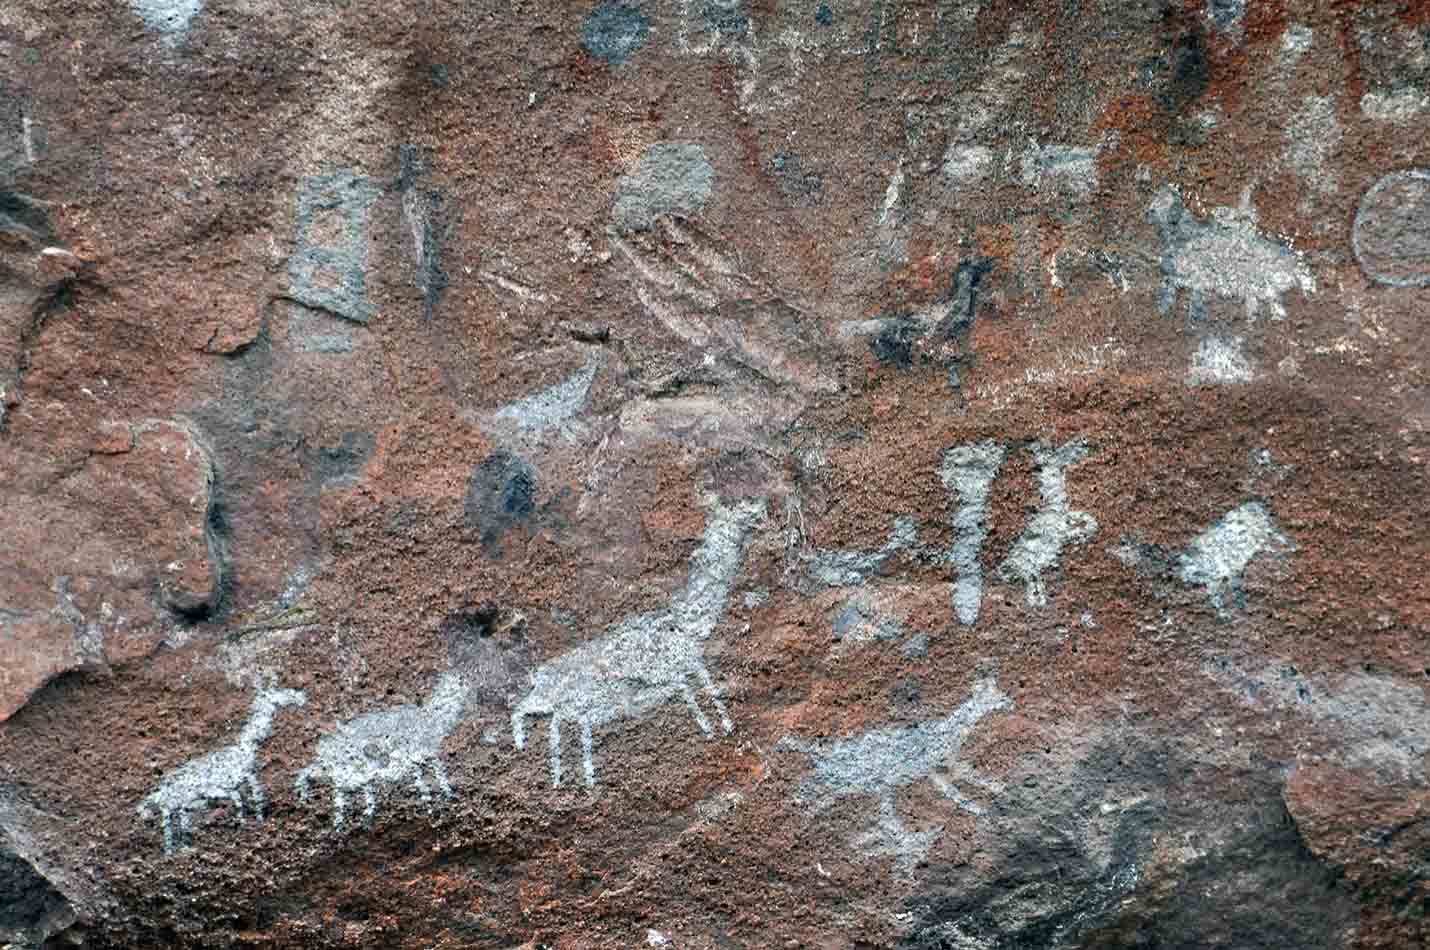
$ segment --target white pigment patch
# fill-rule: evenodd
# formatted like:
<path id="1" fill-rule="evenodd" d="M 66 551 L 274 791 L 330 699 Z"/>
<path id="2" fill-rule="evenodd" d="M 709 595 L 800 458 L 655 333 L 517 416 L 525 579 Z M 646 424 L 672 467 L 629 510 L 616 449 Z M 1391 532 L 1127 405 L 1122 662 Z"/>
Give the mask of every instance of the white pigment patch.
<path id="1" fill-rule="evenodd" d="M 1177 559 L 1176 570 L 1178 577 L 1185 583 L 1204 587 L 1213 605 L 1219 609 L 1223 607 L 1226 594 L 1239 588 L 1242 575 L 1250 563 L 1262 553 L 1278 553 L 1295 551 L 1295 544 L 1278 530 L 1266 506 L 1260 502 L 1247 502 L 1227 513 L 1214 525 L 1197 536 Z"/>
<path id="2" fill-rule="evenodd" d="M 1192 386 L 1207 385 L 1227 385 L 1248 382 L 1255 376 L 1253 364 L 1243 352 L 1244 341 L 1239 336 L 1227 339 L 1213 336 L 1202 340 L 1193 356 L 1187 376 L 1187 384 Z"/>

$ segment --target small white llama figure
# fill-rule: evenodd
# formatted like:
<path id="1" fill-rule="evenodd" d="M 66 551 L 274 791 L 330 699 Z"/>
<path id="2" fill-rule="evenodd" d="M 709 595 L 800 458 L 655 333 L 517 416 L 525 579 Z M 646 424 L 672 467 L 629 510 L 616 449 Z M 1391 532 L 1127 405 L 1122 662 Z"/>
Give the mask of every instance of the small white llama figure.
<path id="1" fill-rule="evenodd" d="M 170 854 L 186 842 L 191 832 L 189 811 L 214 801 L 226 800 L 232 803 L 240 820 L 245 818 L 244 790 L 246 786 L 255 819 L 262 821 L 264 798 L 254 767 L 257 748 L 269 737 L 275 712 L 283 706 L 302 706 L 306 701 L 306 694 L 300 690 L 271 688 L 260 690 L 255 697 L 250 714 L 241 731 L 237 742 L 191 760 L 164 776 L 155 790 L 136 807 L 140 817 L 147 820 L 157 812 L 162 826 L 164 851 Z"/>
<path id="2" fill-rule="evenodd" d="M 421 704 L 406 704 L 389 709 L 362 714 L 342 724 L 320 739 L 313 762 L 299 773 L 294 782 L 302 800 L 306 801 L 312 780 L 325 778 L 333 787 L 333 831 L 342 831 L 347 794 L 361 791 L 365 797 L 364 819 L 370 826 L 376 812 L 376 784 L 411 781 L 424 803 L 431 803 L 431 792 L 423 773 L 430 772 L 444 796 L 451 799 L 454 794 L 440 759 L 441 744 L 462 719 L 470 687 L 464 676 L 451 670 L 442 674 L 429 696 Z"/>

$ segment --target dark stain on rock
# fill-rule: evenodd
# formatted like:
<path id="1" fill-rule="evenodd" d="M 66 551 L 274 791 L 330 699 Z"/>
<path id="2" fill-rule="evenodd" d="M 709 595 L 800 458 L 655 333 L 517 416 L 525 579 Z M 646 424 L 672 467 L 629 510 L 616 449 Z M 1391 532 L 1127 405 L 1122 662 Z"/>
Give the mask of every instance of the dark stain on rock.
<path id="1" fill-rule="evenodd" d="M 1212 70 L 1200 29 L 1194 27 L 1175 39 L 1170 52 L 1170 74 L 1161 95 L 1162 103 L 1168 111 L 1176 113 L 1201 97 L 1211 84 Z"/>
<path id="2" fill-rule="evenodd" d="M 582 30 L 582 45 L 590 55 L 610 65 L 622 65 L 645 43 L 650 31 L 649 18 L 634 6 L 614 3 L 603 3 L 595 8 L 587 17 Z"/>
<path id="3" fill-rule="evenodd" d="M 1007 826 L 999 861 L 974 881 L 965 868 L 937 867 L 930 878 L 940 883 L 910 901 L 919 921 L 902 942 L 902 950 L 946 950 L 967 945 L 1006 950 L 1041 948 L 1239 948 L 1337 948 L 1356 921 L 1356 905 L 1334 870 L 1309 852 L 1279 794 L 1279 778 L 1262 771 L 1236 775 L 1235 802 L 1177 801 L 1170 791 L 1196 767 L 1168 749 L 1118 742 L 1102 747 L 1068 777 L 1026 782 L 1008 792 L 999 803 L 996 821 Z M 1203 841 L 1202 854 L 1187 863 L 1168 862 L 1160 853 L 1159 840 Z"/>
<path id="4" fill-rule="evenodd" d="M 403 215 L 414 234 L 414 254 L 418 287 L 423 292 L 424 318 L 430 320 L 436 312 L 449 281 L 442 263 L 446 244 L 455 222 L 454 206 L 444 189 L 419 187 L 418 180 L 427 173 L 428 163 L 420 148 L 407 144 L 399 147 L 399 176 L 395 186 L 402 196 Z"/>
<path id="5" fill-rule="evenodd" d="M 912 368 L 914 342 L 921 334 L 917 325 L 911 320 L 901 318 L 889 321 L 880 331 L 871 338 L 870 345 L 873 355 L 882 363 L 902 369 Z"/>
<path id="6" fill-rule="evenodd" d="M 10 851 L 0 841 L 0 939 L 16 946 L 40 946 L 47 938 L 73 921 L 73 912 L 63 895 L 25 859 Z"/>
<path id="7" fill-rule="evenodd" d="M 820 4 L 815 13 L 814 17 L 817 23 L 822 26 L 829 26 L 833 24 L 834 20 L 834 13 L 828 4 Z"/>
<path id="8" fill-rule="evenodd" d="M 465 500 L 465 518 L 468 526 L 479 532 L 482 545 L 490 553 L 496 552 L 498 541 L 510 528 L 530 520 L 535 511 L 536 476 L 529 464 L 517 456 L 503 450 L 495 452 L 478 465 L 470 478 Z"/>
<path id="9" fill-rule="evenodd" d="M 344 432 L 338 444 L 318 447 L 311 455 L 312 462 L 311 476 L 319 487 L 356 476 L 371 454 L 375 446 L 375 438 L 372 433 L 355 431 Z"/>
<path id="10" fill-rule="evenodd" d="M 824 195 L 824 180 L 820 173 L 805 169 L 798 153 L 781 151 L 775 154 L 770 162 L 778 189 L 785 198 L 798 205 L 812 206 L 820 203 Z"/>

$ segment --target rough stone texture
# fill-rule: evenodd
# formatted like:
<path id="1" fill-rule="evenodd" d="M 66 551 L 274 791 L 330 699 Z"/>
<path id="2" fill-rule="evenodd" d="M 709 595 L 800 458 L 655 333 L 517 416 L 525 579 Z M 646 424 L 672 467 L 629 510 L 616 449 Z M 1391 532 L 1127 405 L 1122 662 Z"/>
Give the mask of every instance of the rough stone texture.
<path id="1" fill-rule="evenodd" d="M 1309 0 L 629 0 L 562 4 L 440 0 L 14 0 L 0 5 L 0 946 L 734 948 L 1424 947 L 1430 940 L 1430 436 L 1430 138 L 1430 6 Z"/>

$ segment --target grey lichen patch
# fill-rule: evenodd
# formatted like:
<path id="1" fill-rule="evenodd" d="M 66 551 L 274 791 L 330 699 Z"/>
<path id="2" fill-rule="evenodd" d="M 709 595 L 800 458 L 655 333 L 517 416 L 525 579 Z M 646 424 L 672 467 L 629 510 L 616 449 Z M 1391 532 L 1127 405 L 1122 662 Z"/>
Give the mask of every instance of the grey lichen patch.
<path id="1" fill-rule="evenodd" d="M 1250 191 L 1244 191 L 1240 208 L 1217 207 L 1206 220 L 1199 220 L 1184 206 L 1181 195 L 1173 186 L 1165 186 L 1157 193 L 1148 210 L 1148 219 L 1158 226 L 1163 243 L 1162 276 L 1159 309 L 1163 314 L 1170 312 L 1180 289 L 1188 290 L 1188 312 L 1195 320 L 1205 315 L 1207 294 L 1241 300 L 1248 319 L 1252 319 L 1265 307 L 1274 319 L 1284 319 L 1287 314 L 1281 297 L 1294 287 L 1306 295 L 1315 292 L 1315 280 L 1299 253 L 1283 243 L 1262 235 L 1256 226 L 1257 216 L 1250 203 Z"/>
<path id="2" fill-rule="evenodd" d="M 943 484 L 958 495 L 959 505 L 952 520 L 956 538 L 948 557 L 956 573 L 952 596 L 955 612 L 963 626 L 971 626 L 976 622 L 981 606 L 983 583 L 979 554 L 988 531 L 987 518 L 989 489 L 1003 462 L 1006 449 L 991 441 L 954 447 L 945 453 L 939 472 Z"/>
<path id="3" fill-rule="evenodd" d="M 889 538 L 879 549 L 869 552 L 853 550 L 828 550 L 818 552 L 810 558 L 808 573 L 815 582 L 826 587 L 849 586 L 861 583 L 880 568 L 897 553 L 910 548 L 916 543 L 917 530 L 912 518 L 902 517 L 895 519 Z"/>
<path id="4" fill-rule="evenodd" d="M 909 870 L 927 851 L 938 832 L 909 832 L 897 815 L 894 797 L 900 789 L 927 777 L 943 796 L 973 815 L 983 815 L 984 807 L 963 795 L 951 780 L 966 781 L 988 791 L 999 792 L 1000 784 L 980 776 L 960 758 L 962 746 L 978 723 L 992 712 L 1012 708 L 1012 702 L 991 677 L 976 681 L 969 697 L 946 716 L 909 726 L 874 729 L 856 737 L 825 743 L 806 743 L 788 736 L 780 741 L 779 747 L 795 749 L 811 757 L 811 771 L 798 787 L 795 800 L 815 812 L 821 812 L 846 796 L 872 796 L 879 800 L 878 818 L 852 842 L 870 856 L 892 855 L 903 870 Z"/>
<path id="5" fill-rule="evenodd" d="M 622 65 L 644 44 L 650 32 L 650 19 L 637 7 L 621 3 L 601 3 L 586 18 L 582 32 L 582 46 L 593 56 L 611 65 Z"/>
<path id="6" fill-rule="evenodd" d="M 1086 457 L 1090 449 L 1083 440 L 1074 440 L 1059 447 L 1037 444 L 1031 449 L 1037 463 L 1041 500 L 1039 508 L 999 568 L 1000 578 L 1024 583 L 1028 606 L 1039 607 L 1047 603 L 1046 583 L 1043 574 L 1056 566 L 1065 548 L 1084 543 L 1094 535 L 1099 523 L 1088 512 L 1071 509 L 1066 482 L 1066 470 Z"/>
<path id="7" fill-rule="evenodd" d="M 694 142 L 663 142 L 653 145 L 644 152 L 632 170 L 618 181 L 613 208 L 614 222 L 619 229 L 629 231 L 648 230 L 656 218 L 666 214 L 689 216 L 698 213 L 709 199 L 713 191 L 714 171 L 702 147 Z"/>
<path id="8" fill-rule="evenodd" d="M 1391 173 L 1379 179 L 1366 193 L 1356 215 L 1352 231 L 1352 244 L 1356 258 L 1366 276 L 1379 283 L 1391 286 L 1416 287 L 1430 286 L 1430 169 L 1413 169 Z"/>
<path id="9" fill-rule="evenodd" d="M 1255 501 L 1245 503 L 1227 513 L 1215 524 L 1198 535 L 1177 559 L 1175 568 L 1177 576 L 1185 583 L 1204 587 L 1212 604 L 1221 611 L 1228 597 L 1239 595 L 1242 576 L 1250 563 L 1262 553 L 1290 553 L 1296 549 L 1294 542 L 1279 531 L 1269 511 L 1263 503 Z"/>

